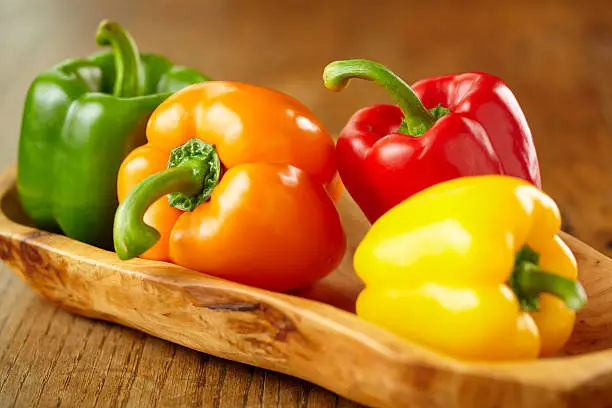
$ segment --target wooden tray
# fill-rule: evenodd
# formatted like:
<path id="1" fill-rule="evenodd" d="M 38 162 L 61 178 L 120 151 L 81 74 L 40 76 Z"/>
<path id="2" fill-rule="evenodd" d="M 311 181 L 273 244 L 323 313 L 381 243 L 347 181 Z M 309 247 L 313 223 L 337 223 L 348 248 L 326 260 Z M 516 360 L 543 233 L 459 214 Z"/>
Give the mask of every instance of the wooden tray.
<path id="1" fill-rule="evenodd" d="M 582 281 L 589 296 L 588 306 L 580 312 L 574 335 L 561 355 L 553 358 L 521 363 L 474 364 L 457 361 L 401 339 L 358 318 L 352 312 L 353 304 L 361 286 L 351 267 L 352 252 L 370 225 L 345 193 L 339 204 L 349 240 L 349 250 L 340 268 L 317 285 L 292 294 L 278 294 L 233 283 L 170 264 L 139 259 L 121 263 L 113 252 L 104 251 L 60 235 L 44 232 L 27 225 L 14 188 L 16 169 L 13 165 L 0 175 L 0 257 L 29 285 L 42 296 L 76 314 L 121 324 L 198 351 L 299 377 L 366 405 L 392 407 L 548 407 L 604 407 L 612 405 L 612 348 L 612 260 L 567 234 L 561 235 L 577 256 Z"/>

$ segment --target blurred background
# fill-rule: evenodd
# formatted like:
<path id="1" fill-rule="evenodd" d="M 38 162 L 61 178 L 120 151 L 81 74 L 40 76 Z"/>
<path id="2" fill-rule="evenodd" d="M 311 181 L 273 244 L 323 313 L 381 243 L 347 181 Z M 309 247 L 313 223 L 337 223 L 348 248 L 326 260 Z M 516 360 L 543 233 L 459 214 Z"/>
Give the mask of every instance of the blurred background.
<path id="1" fill-rule="evenodd" d="M 515 93 L 528 119 L 538 150 L 545 188 L 562 206 L 573 233 L 597 248 L 612 253 L 612 94 L 612 4 L 609 0 L 569 1 L 475 1 L 458 3 L 450 1 L 427 2 L 378 0 L 296 1 L 261 1 L 151 0 L 147 1 L 1 0 L 0 35 L 2 47 L 0 110 L 3 128 L 0 144 L 0 165 L 5 166 L 15 159 L 23 100 L 30 81 L 41 71 L 66 58 L 84 56 L 98 50 L 94 38 L 97 25 L 102 18 L 113 19 L 123 24 L 134 36 L 141 50 L 163 54 L 176 63 L 192 66 L 217 79 L 244 81 L 280 90 L 300 99 L 318 115 L 331 132 L 337 133 L 355 110 L 365 105 L 391 101 L 383 91 L 371 83 L 356 80 L 343 93 L 333 93 L 322 87 L 321 74 L 324 66 L 335 59 L 364 58 L 380 61 L 395 71 L 408 83 L 428 76 L 474 70 L 490 72 L 503 78 Z"/>
<path id="2" fill-rule="evenodd" d="M 370 104 L 391 102 L 385 93 L 370 82 L 355 81 L 341 94 L 325 90 L 321 78 L 323 67 L 332 60 L 352 58 L 374 59 L 388 66 L 409 83 L 428 76 L 469 71 L 484 71 L 500 76 L 515 93 L 531 127 L 539 156 L 544 188 L 562 207 L 566 230 L 606 254 L 612 255 L 612 0 L 567 1 L 419 1 L 362 0 L 260 1 L 150 0 L 146 1 L 0 0 L 0 26 L 1 49 L 0 82 L 0 117 L 3 127 L 0 139 L 0 168 L 15 161 L 23 102 L 29 83 L 41 71 L 66 58 L 85 56 L 98 50 L 94 36 L 99 21 L 106 18 L 120 22 L 132 33 L 141 51 L 163 54 L 177 64 L 192 66 L 216 79 L 243 81 L 279 90 L 304 101 L 333 133 L 339 132 L 353 111 Z"/>

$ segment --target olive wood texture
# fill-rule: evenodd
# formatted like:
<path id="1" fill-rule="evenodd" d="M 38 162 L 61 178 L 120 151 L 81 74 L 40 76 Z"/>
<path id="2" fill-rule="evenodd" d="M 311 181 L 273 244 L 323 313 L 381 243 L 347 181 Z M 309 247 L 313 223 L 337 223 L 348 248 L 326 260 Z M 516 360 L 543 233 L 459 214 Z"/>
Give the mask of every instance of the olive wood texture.
<path id="1" fill-rule="evenodd" d="M 612 308 L 610 299 L 612 260 L 567 234 L 561 234 L 578 259 L 581 279 L 589 296 L 588 306 L 580 312 L 574 335 L 560 356 L 535 361 L 504 363 L 466 363 L 444 356 L 399 338 L 360 319 L 350 311 L 360 286 L 348 259 L 330 276 L 312 287 L 293 294 L 282 294 L 257 289 L 216 278 L 167 263 L 138 259 L 121 262 L 114 253 L 95 248 L 60 235 L 42 231 L 29 226 L 20 208 L 15 189 L 16 170 L 13 165 L 0 176 L 0 258 L 40 295 L 75 314 L 120 324 L 204 353 L 284 373 L 307 380 L 362 404 L 392 407 L 526 407 L 609 406 L 612 402 L 612 342 Z M 357 242 L 367 229 L 367 224 L 347 199 L 339 203 L 348 232 Z"/>

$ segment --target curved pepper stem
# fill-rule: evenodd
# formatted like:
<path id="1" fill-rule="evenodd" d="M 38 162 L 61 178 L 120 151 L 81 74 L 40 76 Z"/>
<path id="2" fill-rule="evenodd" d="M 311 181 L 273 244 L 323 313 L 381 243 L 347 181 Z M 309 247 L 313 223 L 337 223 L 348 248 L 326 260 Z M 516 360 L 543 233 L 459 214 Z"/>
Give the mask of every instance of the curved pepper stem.
<path id="1" fill-rule="evenodd" d="M 382 64 L 364 59 L 356 59 L 331 62 L 325 68 L 323 74 L 323 80 L 326 87 L 333 91 L 341 91 L 347 86 L 351 79 L 356 78 L 373 81 L 384 88 L 398 105 L 404 114 L 404 121 L 399 131 L 404 131 L 413 136 L 419 136 L 425 133 L 435 122 L 438 118 L 448 113 L 448 109 L 439 106 L 429 111 L 410 87 L 394 73 Z"/>
<path id="2" fill-rule="evenodd" d="M 96 35 L 96 41 L 99 46 L 111 46 L 114 52 L 116 77 L 114 86 L 113 95 L 119 97 L 130 97 L 141 96 L 143 93 L 143 87 L 141 79 L 141 63 L 139 51 L 134 40 L 129 33 L 118 23 L 106 20 L 103 20 L 99 26 Z"/>
<path id="3" fill-rule="evenodd" d="M 161 197 L 168 195 L 169 204 L 184 211 L 192 211 L 203 202 L 209 199 L 221 176 L 221 163 L 214 147 L 198 139 L 192 139 L 184 144 L 172 150 L 167 169 L 152 175 L 143 180 L 127 195 L 118 208 L 115 216 L 114 227 L 114 244 L 115 250 L 120 259 L 126 260 L 140 255 L 156 244 L 160 237 L 159 232 L 144 222 L 143 217 L 148 208 Z"/>
<path id="4" fill-rule="evenodd" d="M 579 310 L 584 307 L 587 300 L 587 296 L 580 282 L 571 280 L 563 277 L 543 270 L 537 265 L 539 256 L 537 253 L 527 246 L 525 246 L 519 251 L 510 283 L 520 302 L 522 310 L 535 311 L 539 310 L 539 295 L 542 293 L 549 293 L 561 299 L 570 310 Z"/>

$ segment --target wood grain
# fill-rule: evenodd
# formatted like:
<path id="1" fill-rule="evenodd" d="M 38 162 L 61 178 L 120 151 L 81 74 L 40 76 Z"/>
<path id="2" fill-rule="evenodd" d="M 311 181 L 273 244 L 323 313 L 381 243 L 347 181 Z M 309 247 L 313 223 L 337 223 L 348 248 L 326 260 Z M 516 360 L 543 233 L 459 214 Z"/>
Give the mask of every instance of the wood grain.
<path id="1" fill-rule="evenodd" d="M 332 131 L 338 131 L 348 116 L 360 106 L 389 100 L 382 91 L 369 84 L 356 82 L 339 95 L 321 89 L 320 69 L 332 59 L 359 57 L 378 59 L 397 71 L 409 82 L 428 75 L 477 69 L 495 73 L 506 80 L 517 96 L 526 113 L 538 148 L 545 188 L 563 208 L 567 230 L 605 254 L 612 255 L 612 78 L 612 5 L 608 0 L 574 1 L 477 1 L 461 4 L 451 2 L 377 1 L 375 8 L 367 1 L 254 2 L 181 0 L 177 6 L 162 0 L 125 2 L 118 0 L 79 2 L 75 0 L 0 1 L 0 31 L 2 59 L 0 66 L 0 117 L 4 127 L 0 140 L 0 168 L 15 160 L 20 113 L 26 88 L 34 75 L 63 58 L 88 54 L 95 50 L 92 33 L 101 18 L 116 18 L 131 30 L 143 50 L 161 52 L 176 61 L 197 67 L 217 78 L 243 80 L 282 90 L 306 102 Z M 0 284 L 0 406 L 32 406 L 40 396 L 40 406 L 91 406 L 95 402 L 106 407 L 117 401 L 126 406 L 229 406 L 247 393 L 246 406 L 300 406 L 344 406 L 351 403 L 306 382 L 199 354 L 118 326 L 76 318 L 43 301 L 9 272 L 1 271 Z M 138 353 L 131 350 L 142 350 L 139 369 L 133 369 Z"/>
<path id="2" fill-rule="evenodd" d="M 54 407 L 58 406 L 75 407 L 99 406 L 103 407 L 126 406 L 136 407 L 153 406 L 255 407 L 304 407 L 309 406 L 334 407 L 356 407 L 357 405 L 295 378 L 203 354 L 120 326 L 74 316 L 41 299 L 11 272 L 2 270 L 0 276 L 0 376 L 0 407 Z"/>

